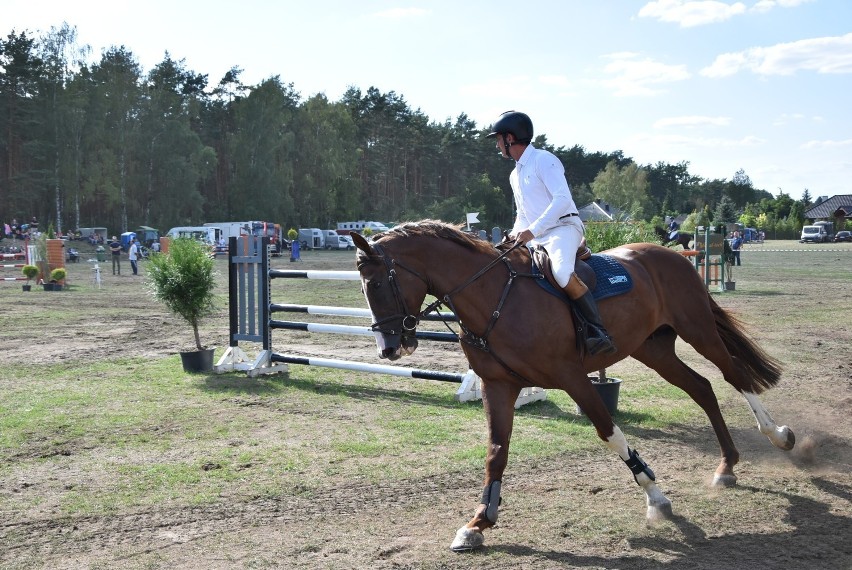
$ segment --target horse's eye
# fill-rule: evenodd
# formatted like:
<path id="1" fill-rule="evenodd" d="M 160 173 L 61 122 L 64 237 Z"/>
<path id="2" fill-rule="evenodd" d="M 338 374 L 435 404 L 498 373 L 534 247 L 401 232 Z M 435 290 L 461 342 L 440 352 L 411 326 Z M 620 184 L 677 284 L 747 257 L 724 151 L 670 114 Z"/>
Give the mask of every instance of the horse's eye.
<path id="1" fill-rule="evenodd" d="M 370 281 L 368 285 L 373 289 L 378 289 L 382 286 L 382 282 L 380 281 Z"/>

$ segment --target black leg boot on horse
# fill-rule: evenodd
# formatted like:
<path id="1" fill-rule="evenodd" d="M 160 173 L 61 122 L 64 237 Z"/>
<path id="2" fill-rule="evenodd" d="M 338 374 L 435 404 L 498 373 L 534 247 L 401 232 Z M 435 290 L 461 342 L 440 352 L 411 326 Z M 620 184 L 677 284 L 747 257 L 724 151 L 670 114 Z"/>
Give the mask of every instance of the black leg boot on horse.
<path id="1" fill-rule="evenodd" d="M 567 284 L 564 289 L 582 316 L 588 323 L 585 345 L 589 354 L 593 356 L 600 353 L 608 354 L 617 351 L 616 347 L 603 325 L 596 303 L 589 289 L 576 273 L 572 273 Z"/>

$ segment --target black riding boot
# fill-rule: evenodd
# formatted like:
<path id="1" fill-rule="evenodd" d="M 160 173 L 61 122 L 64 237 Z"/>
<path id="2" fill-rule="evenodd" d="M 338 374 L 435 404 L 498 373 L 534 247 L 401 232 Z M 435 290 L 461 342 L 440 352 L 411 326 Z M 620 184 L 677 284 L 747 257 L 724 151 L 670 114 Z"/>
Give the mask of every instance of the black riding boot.
<path id="1" fill-rule="evenodd" d="M 587 330 L 586 347 L 587 352 L 591 355 L 602 353 L 611 353 L 617 350 L 614 343 L 608 334 L 603 324 L 595 301 L 589 289 L 576 274 L 572 273 L 565 290 L 589 325 Z"/>

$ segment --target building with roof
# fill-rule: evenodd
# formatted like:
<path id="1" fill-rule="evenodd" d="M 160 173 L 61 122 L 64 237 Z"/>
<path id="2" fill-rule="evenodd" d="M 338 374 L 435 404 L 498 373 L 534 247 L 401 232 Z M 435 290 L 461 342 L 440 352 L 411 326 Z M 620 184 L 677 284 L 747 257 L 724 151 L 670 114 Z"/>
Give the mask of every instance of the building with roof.
<path id="1" fill-rule="evenodd" d="M 628 219 L 624 212 L 619 209 L 604 202 L 600 198 L 585 206 L 578 208 L 579 217 L 584 223 L 589 222 L 606 222 L 619 221 Z"/>
<path id="2" fill-rule="evenodd" d="M 837 195 L 826 199 L 806 210 L 804 214 L 805 218 L 815 221 L 819 220 L 836 221 L 843 219 L 848 221 L 852 221 L 852 193 L 845 195 Z"/>

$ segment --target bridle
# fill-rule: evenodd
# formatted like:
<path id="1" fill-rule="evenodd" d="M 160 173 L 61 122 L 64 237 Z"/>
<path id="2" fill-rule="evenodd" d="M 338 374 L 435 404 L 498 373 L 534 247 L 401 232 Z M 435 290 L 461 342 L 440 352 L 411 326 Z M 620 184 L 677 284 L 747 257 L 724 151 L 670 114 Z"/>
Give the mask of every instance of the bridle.
<path id="1" fill-rule="evenodd" d="M 399 334 L 403 337 L 414 337 L 416 328 L 424 316 L 444 306 L 458 316 L 452 298 L 472 284 L 501 262 L 506 265 L 509 275 L 496 309 L 492 313 L 491 317 L 484 333 L 480 335 L 471 332 L 459 318 L 459 326 L 463 334 L 459 335 L 461 341 L 473 347 L 491 354 L 509 373 L 526 381 L 527 379 L 513 370 L 491 350 L 488 344 L 488 337 L 496 324 L 514 281 L 518 277 L 542 278 L 542 274 L 518 273 L 506 257 L 513 251 L 524 244 L 517 242 L 483 267 L 478 272 L 449 292 L 445 294 L 416 314 L 408 309 L 399 283 L 396 267 L 405 270 L 419 279 L 426 285 L 427 293 L 434 295 L 432 283 L 428 279 L 412 268 L 396 260 L 385 255 L 384 250 L 380 245 L 373 245 L 374 254 L 370 255 L 369 259 L 379 258 L 384 263 L 396 305 L 397 313 L 381 319 L 371 324 L 371 330 L 389 335 Z M 401 331 L 385 328 L 387 322 L 401 320 Z M 359 271 L 367 262 L 362 262 L 357 264 Z M 441 318 L 448 329 L 452 330 L 446 320 Z"/>
<path id="2" fill-rule="evenodd" d="M 431 284 L 421 274 L 399 262 L 386 256 L 383 248 L 379 245 L 373 245 L 374 254 L 369 256 L 369 260 L 379 259 L 384 263 L 388 277 L 388 281 L 395 301 L 397 313 L 381 319 L 371 324 L 370 330 L 392 336 L 398 335 L 407 336 L 413 336 L 422 316 L 432 309 L 422 311 L 416 314 L 409 310 L 399 284 L 395 267 L 399 267 L 409 272 L 417 277 L 427 285 L 427 293 L 431 288 Z M 400 320 L 400 330 L 385 327 L 386 323 Z M 358 262 L 357 267 L 359 271 L 367 262 Z"/>

